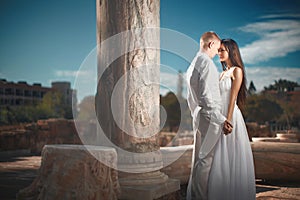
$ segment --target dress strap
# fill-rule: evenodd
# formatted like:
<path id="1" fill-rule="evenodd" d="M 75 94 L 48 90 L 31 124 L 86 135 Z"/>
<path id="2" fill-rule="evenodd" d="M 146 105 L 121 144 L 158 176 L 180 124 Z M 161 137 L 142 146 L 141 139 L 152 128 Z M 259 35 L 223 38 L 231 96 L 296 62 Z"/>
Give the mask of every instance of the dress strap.
<path id="1" fill-rule="evenodd" d="M 230 68 L 228 73 L 229 73 L 231 78 L 233 79 L 231 80 L 235 80 L 235 78 L 233 74 L 233 72 L 236 67 L 234 66 Z"/>
<path id="2" fill-rule="evenodd" d="M 234 73 L 233 72 L 236 67 L 234 66 L 233 66 L 229 69 L 230 73 Z"/>
<path id="3" fill-rule="evenodd" d="M 231 68 L 227 70 L 222 72 L 219 79 L 220 81 L 227 77 L 228 78 L 232 78 L 234 80 L 235 79 L 233 75 L 233 70 L 234 72 L 235 67 L 231 67 Z"/>

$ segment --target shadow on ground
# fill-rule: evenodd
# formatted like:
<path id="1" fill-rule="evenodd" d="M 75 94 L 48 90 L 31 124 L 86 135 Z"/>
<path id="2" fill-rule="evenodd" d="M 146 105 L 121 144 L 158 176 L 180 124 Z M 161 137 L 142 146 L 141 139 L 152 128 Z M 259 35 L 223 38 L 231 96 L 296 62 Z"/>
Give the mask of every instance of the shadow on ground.
<path id="1" fill-rule="evenodd" d="M 40 156 L 33 155 L 27 152 L 27 153 L 22 152 L 6 153 L 0 152 L 0 200 L 16 200 L 16 195 L 20 190 L 25 188 L 29 186 L 37 176 L 37 175 L 41 160 Z M 288 200 L 296 199 L 300 199 L 300 183 L 294 182 L 270 181 L 260 180 L 256 180 L 256 194 L 258 200 L 273 199 L 290 199 Z M 185 200 L 186 194 L 187 184 L 181 185 L 180 196 L 180 200 Z"/>

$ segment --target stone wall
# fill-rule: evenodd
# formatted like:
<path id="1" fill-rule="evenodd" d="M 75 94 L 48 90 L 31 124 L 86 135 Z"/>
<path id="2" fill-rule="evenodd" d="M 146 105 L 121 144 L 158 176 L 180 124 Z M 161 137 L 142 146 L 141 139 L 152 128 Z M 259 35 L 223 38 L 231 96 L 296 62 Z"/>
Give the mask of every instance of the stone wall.
<path id="1" fill-rule="evenodd" d="M 171 179 L 172 178 L 180 180 L 180 185 L 186 184 L 188 183 L 189 175 L 190 177 L 191 165 L 193 149 L 193 145 L 183 145 L 185 146 L 169 147 L 161 147 L 160 149 L 162 153 L 164 165 L 166 165 L 161 171 L 168 175 Z"/>
<path id="2" fill-rule="evenodd" d="M 265 142 L 251 142 L 251 146 L 254 159 L 255 171 L 255 175 L 256 179 L 270 180 L 285 181 L 300 181 L 300 173 L 299 169 L 300 163 L 300 144 L 298 143 Z M 182 185 L 188 183 L 191 167 L 193 145 L 185 145 L 187 146 L 167 147 L 161 147 L 163 158 L 164 163 L 168 163 L 170 160 L 175 161 L 164 167 L 161 171 L 168 175 L 170 178 L 179 179 Z M 173 158 L 177 158 L 176 160 Z"/>
<path id="3" fill-rule="evenodd" d="M 271 131 L 269 126 L 265 125 L 259 125 L 258 123 L 254 122 L 250 122 L 246 123 L 248 134 L 250 141 L 252 141 L 252 137 L 274 137 L 276 136 L 275 132 L 273 132 Z"/>
<path id="4" fill-rule="evenodd" d="M 177 132 L 179 133 L 173 132 L 160 132 L 159 135 L 159 143 L 161 147 L 167 147 L 176 146 L 189 145 L 193 144 L 193 132 L 191 131 L 186 131 L 182 132 Z"/>
<path id="5" fill-rule="evenodd" d="M 78 136 L 78 132 L 91 134 L 96 132 L 96 122 L 93 123 L 79 122 L 76 123 L 76 128 L 73 120 L 59 119 L 49 119 L 45 120 L 40 120 L 36 123 L 14 125 L 12 126 L 0 126 L 0 151 L 12 151 L 16 150 L 25 149 L 29 150 L 33 153 L 40 154 L 44 145 L 49 144 L 81 144 L 80 138 Z M 168 146 L 177 146 L 188 145 L 193 144 L 193 136 L 192 132 L 184 132 L 180 133 L 172 132 L 161 132 L 159 135 L 159 143 L 161 147 Z M 89 130 L 82 130 L 87 129 Z"/>
<path id="6" fill-rule="evenodd" d="M 159 136 L 160 146 L 163 147 L 180 146 L 185 145 L 189 145 L 193 144 L 193 132 L 191 131 L 183 131 L 181 132 L 161 132 Z M 276 133 L 271 131 L 269 126 L 264 125 L 260 125 L 256 123 L 246 123 L 246 125 L 248 133 L 249 140 L 252 141 L 252 137 L 256 139 L 257 141 L 257 138 L 263 139 L 267 137 L 270 138 L 276 138 Z M 297 136 L 300 142 L 300 134 L 297 135 Z M 285 141 L 281 140 L 281 141 L 285 142 L 289 141 Z"/>
<path id="7" fill-rule="evenodd" d="M 10 151 L 24 149 L 30 149 L 31 153 L 40 154 L 44 145 L 49 144 L 81 144 L 79 137 L 78 137 L 74 122 L 73 120 L 59 119 L 49 119 L 45 120 L 40 120 L 36 123 L 27 124 L 23 125 L 10 126 L 0 127 L 0 151 Z"/>

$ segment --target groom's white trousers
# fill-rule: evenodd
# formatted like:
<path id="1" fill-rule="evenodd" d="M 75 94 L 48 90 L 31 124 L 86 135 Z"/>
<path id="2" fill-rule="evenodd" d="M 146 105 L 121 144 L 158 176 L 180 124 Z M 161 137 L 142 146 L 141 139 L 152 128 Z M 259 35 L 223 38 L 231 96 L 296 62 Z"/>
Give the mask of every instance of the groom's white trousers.
<path id="1" fill-rule="evenodd" d="M 220 124 L 212 123 L 208 117 L 204 115 L 200 115 L 200 122 L 198 128 L 195 132 L 194 137 L 194 145 L 193 158 L 191 174 L 189 181 L 187 195 L 187 200 L 208 200 L 208 190 L 209 176 L 213 160 L 214 154 L 215 145 L 219 138 L 221 130 L 220 129 Z"/>

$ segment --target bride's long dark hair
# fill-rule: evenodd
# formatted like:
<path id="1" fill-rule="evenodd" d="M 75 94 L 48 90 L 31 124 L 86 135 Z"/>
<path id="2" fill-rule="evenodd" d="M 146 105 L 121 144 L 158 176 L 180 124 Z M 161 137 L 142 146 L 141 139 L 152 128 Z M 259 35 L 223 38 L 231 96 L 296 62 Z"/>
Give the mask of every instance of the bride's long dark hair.
<path id="1" fill-rule="evenodd" d="M 230 61 L 232 65 L 231 67 L 233 66 L 238 67 L 242 70 L 243 74 L 243 78 L 240 89 L 239 90 L 237 98 L 237 103 L 240 108 L 242 108 L 245 103 L 247 91 L 246 84 L 246 77 L 244 65 L 240 54 L 239 48 L 236 42 L 232 39 L 222 39 L 221 42 L 221 44 L 223 44 L 225 48 L 228 53 Z M 223 70 L 226 70 L 227 67 L 225 62 L 221 62 Z"/>

